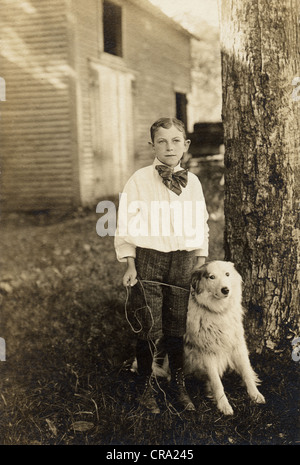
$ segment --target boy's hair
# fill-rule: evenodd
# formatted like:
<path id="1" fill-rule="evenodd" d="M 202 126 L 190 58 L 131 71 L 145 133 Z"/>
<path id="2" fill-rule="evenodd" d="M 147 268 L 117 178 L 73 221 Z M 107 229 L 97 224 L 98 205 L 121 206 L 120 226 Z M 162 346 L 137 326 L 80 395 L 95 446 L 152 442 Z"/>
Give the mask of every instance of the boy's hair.
<path id="1" fill-rule="evenodd" d="M 164 117 L 157 120 L 157 121 L 153 123 L 150 129 L 151 141 L 154 142 L 154 138 L 155 134 L 160 127 L 162 127 L 166 129 L 168 129 L 173 126 L 175 126 L 178 130 L 182 132 L 183 134 L 184 139 L 186 139 L 186 133 L 184 123 L 180 120 L 176 118 Z"/>

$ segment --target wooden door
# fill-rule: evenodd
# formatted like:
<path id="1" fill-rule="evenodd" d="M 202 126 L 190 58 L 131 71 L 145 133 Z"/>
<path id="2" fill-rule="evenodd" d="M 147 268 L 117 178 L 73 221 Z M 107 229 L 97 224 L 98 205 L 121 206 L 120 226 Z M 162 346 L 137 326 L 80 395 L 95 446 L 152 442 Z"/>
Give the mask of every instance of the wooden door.
<path id="1" fill-rule="evenodd" d="M 96 198 L 114 195 L 122 191 L 129 174 L 132 170 L 134 153 L 133 134 L 133 116 L 132 87 L 133 75 L 125 71 L 111 68 L 107 66 L 98 64 L 92 67 L 91 94 L 91 102 L 92 134 L 94 158 L 95 180 L 95 194 Z"/>

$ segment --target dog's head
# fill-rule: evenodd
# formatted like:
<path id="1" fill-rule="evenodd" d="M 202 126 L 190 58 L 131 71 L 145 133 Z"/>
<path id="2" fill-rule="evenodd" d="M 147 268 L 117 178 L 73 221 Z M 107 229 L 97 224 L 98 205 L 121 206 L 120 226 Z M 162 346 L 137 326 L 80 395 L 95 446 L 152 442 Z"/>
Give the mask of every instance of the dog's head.
<path id="1" fill-rule="evenodd" d="M 220 261 L 216 260 L 203 265 L 198 269 L 193 272 L 191 280 L 191 293 L 197 300 L 207 304 L 215 299 L 218 301 L 235 298 L 240 300 L 241 296 L 241 284 L 242 280 L 240 275 L 236 270 L 232 262 Z"/>

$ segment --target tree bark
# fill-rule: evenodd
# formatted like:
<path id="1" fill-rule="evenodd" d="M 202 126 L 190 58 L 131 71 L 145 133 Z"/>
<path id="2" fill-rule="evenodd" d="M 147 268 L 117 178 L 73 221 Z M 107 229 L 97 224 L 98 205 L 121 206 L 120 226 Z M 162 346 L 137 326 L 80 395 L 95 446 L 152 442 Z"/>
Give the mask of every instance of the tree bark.
<path id="1" fill-rule="evenodd" d="M 266 347 L 277 350 L 289 346 L 292 351 L 291 340 L 300 335 L 299 320 L 299 285 L 300 223 L 299 218 L 300 196 L 300 102 L 293 98 L 293 79 L 300 74 L 300 60 L 299 5 L 297 0 L 220 0 L 222 81 L 223 99 L 222 115 L 224 126 L 225 148 L 225 232 L 224 237 L 225 259 L 234 262 L 244 281 L 244 305 L 246 309 L 246 324 L 249 344 L 259 352 Z"/>

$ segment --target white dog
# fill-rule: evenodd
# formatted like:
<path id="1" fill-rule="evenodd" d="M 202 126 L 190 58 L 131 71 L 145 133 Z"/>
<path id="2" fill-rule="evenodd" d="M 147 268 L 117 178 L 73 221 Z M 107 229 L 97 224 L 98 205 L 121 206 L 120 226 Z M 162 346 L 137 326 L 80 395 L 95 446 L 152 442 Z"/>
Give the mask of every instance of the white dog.
<path id="1" fill-rule="evenodd" d="M 257 403 L 265 403 L 265 399 L 256 386 L 260 381 L 250 365 L 248 352 L 245 340 L 242 320 L 243 316 L 243 311 L 241 303 L 242 297 L 242 281 L 241 277 L 234 267 L 233 263 L 222 261 L 214 261 L 204 265 L 193 273 L 187 319 L 187 329 L 185 337 L 185 372 L 197 375 L 205 374 L 208 378 L 208 390 L 215 400 L 220 411 L 226 415 L 232 415 L 233 411 L 225 394 L 221 379 L 227 367 L 239 373 L 245 384 L 250 398 Z"/>

